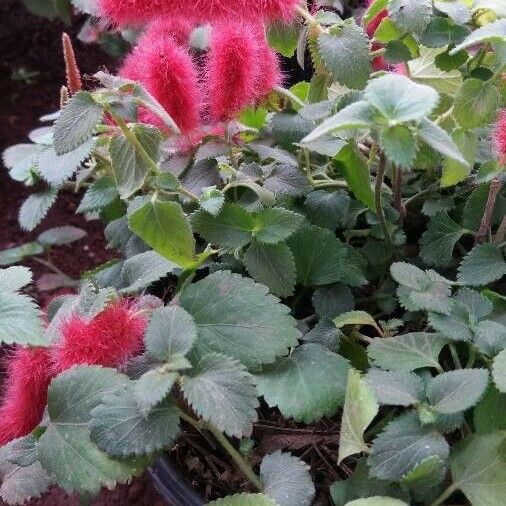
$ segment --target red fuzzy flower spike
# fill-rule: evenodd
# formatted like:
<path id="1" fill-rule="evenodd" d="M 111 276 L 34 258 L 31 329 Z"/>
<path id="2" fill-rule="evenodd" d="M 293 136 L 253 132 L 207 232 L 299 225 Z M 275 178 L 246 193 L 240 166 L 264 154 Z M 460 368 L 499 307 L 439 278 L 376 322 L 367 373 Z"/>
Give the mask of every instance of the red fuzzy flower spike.
<path id="1" fill-rule="evenodd" d="M 136 45 L 144 45 L 144 40 L 149 45 L 151 41 L 171 37 L 175 40 L 177 44 L 184 46 L 188 45 L 190 35 L 195 25 L 188 18 L 173 16 L 165 16 L 154 20 L 148 25 L 146 31 L 138 41 Z"/>
<path id="2" fill-rule="evenodd" d="M 41 421 L 47 400 L 47 390 L 53 375 L 49 366 L 50 362 L 49 351 L 45 348 L 19 348 L 14 351 L 14 355 L 8 361 L 3 400 L 0 410 L 0 446 L 5 444 L 14 439 L 30 433 Z"/>
<path id="3" fill-rule="evenodd" d="M 506 109 L 503 109 L 499 112 L 498 117 L 494 131 L 494 138 L 497 152 L 499 159 L 500 164 L 506 165 Z"/>
<path id="4" fill-rule="evenodd" d="M 240 23 L 225 22 L 213 26 L 210 51 L 207 68 L 207 80 L 211 117 L 212 121 L 223 121 L 231 118 L 244 107 L 254 102 L 259 93 L 260 62 L 259 57 L 260 47 L 255 27 Z"/>
<path id="5" fill-rule="evenodd" d="M 60 331 L 60 339 L 55 345 L 51 352 L 54 372 L 59 373 L 75 365 L 82 364 L 112 367 L 121 365 L 133 356 L 141 351 L 143 336 L 147 323 L 146 319 L 131 302 L 120 300 L 112 303 L 92 320 L 88 321 L 78 314 L 74 314 L 61 324 Z"/>
<path id="6" fill-rule="evenodd" d="M 171 3 L 171 1 L 163 0 L 98 0 L 98 6 L 100 15 L 109 19 L 120 26 L 128 25 L 137 26 L 141 26 L 146 22 L 161 14 Z"/>
<path id="7" fill-rule="evenodd" d="M 126 59 L 122 68 L 119 72 L 121 76 L 141 82 L 146 88 L 158 101 L 172 117 L 182 132 L 187 133 L 197 128 L 200 124 L 200 107 L 202 102 L 200 89 L 198 83 L 198 74 L 191 57 L 185 49 L 177 44 L 173 36 L 168 35 L 160 36 L 159 28 L 157 27 L 149 33 L 142 37 L 142 41 Z M 141 111 L 140 120 L 164 128 L 160 119 L 149 111 Z"/>
<path id="8" fill-rule="evenodd" d="M 257 56 L 260 66 L 260 70 L 257 78 L 256 91 L 256 99 L 262 98 L 273 90 L 277 86 L 281 85 L 282 81 L 283 81 L 278 58 L 276 52 L 269 47 L 262 29 L 258 31 L 258 47 Z"/>

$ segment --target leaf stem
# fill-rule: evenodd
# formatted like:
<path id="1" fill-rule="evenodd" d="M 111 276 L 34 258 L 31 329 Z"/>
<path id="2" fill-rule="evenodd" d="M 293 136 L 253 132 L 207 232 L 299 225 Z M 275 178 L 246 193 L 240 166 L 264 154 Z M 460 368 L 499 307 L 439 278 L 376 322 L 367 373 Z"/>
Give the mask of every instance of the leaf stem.
<path id="1" fill-rule="evenodd" d="M 475 238 L 477 243 L 483 243 L 488 235 L 492 220 L 496 200 L 502 186 L 502 181 L 498 178 L 494 178 L 491 182 L 487 200 L 484 212 L 479 229 L 477 230 Z"/>
<path id="2" fill-rule="evenodd" d="M 376 179 L 375 184 L 375 204 L 377 216 L 385 236 L 385 240 L 389 246 L 393 248 L 393 243 L 390 234 L 382 205 L 382 187 L 384 180 L 386 165 L 386 159 L 383 153 L 380 156 L 380 157 Z"/>
<path id="3" fill-rule="evenodd" d="M 462 369 L 462 367 L 459 356 L 458 355 L 456 347 L 454 343 L 449 343 L 449 347 L 455 367 L 455 368 L 460 369 Z"/>
<path id="4" fill-rule="evenodd" d="M 319 35 L 325 32 L 325 31 L 319 24 L 315 17 L 311 15 L 307 9 L 301 5 L 300 5 L 296 7 L 296 12 L 306 21 L 309 26 L 317 31 L 318 35 Z"/>
<path id="5" fill-rule="evenodd" d="M 498 228 L 494 238 L 494 244 L 498 245 L 500 247 L 501 243 L 503 243 L 505 238 L 506 238 L 506 216 L 504 216 Z"/>
<path id="6" fill-rule="evenodd" d="M 31 259 L 44 266 L 50 270 L 54 273 L 60 275 L 66 279 L 69 283 L 72 282 L 73 284 L 77 284 L 77 280 L 74 280 L 50 262 L 46 260 L 39 258 L 35 256 L 32 256 Z"/>
<path id="7" fill-rule="evenodd" d="M 447 499 L 457 490 L 457 486 L 453 483 L 433 502 L 432 502 L 430 506 L 438 506 L 444 502 Z"/>

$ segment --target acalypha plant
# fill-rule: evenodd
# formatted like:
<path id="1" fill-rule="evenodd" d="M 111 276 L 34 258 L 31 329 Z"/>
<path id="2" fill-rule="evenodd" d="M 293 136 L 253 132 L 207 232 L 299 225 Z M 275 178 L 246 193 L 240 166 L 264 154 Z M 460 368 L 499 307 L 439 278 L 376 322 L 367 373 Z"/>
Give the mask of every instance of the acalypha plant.
<path id="1" fill-rule="evenodd" d="M 113 29 L 136 28 L 140 35 L 116 76 L 100 71 L 84 90 L 69 37 L 63 36 L 68 81 L 61 91 L 61 110 L 41 119 L 46 125 L 30 133 L 31 142 L 10 147 L 2 156 L 11 178 L 37 190 L 21 206 L 18 222 L 24 230 L 35 230 L 63 192 L 74 191 L 81 197 L 77 212 L 104 223 L 106 240 L 117 258 L 72 281 L 50 261 L 49 249 L 83 236 L 71 226 L 46 230 L 34 241 L 0 253 L 0 340 L 12 346 L 0 411 L 1 497 L 10 504 L 21 504 L 55 483 L 86 500 L 142 472 L 177 442 L 181 428 L 189 425 L 217 443 L 244 478 L 242 486 L 225 497 L 205 496 L 209 504 L 224 506 L 371 506 L 442 505 L 501 506 L 506 498 L 506 194 L 506 3 L 501 0 L 374 0 L 369 5 L 322 0 L 309 4 L 296 0 L 97 0 L 93 8 Z M 265 453 L 255 430 L 261 413 L 302 428 L 326 419 L 340 424 L 339 449 L 324 459 L 335 475 L 332 484 L 295 449 Z M 34 256 L 76 293 L 57 297 L 42 311 L 22 289 L 32 281 L 29 269 L 14 264 Z M 278 55 L 294 56 L 312 78 L 289 87 Z"/>

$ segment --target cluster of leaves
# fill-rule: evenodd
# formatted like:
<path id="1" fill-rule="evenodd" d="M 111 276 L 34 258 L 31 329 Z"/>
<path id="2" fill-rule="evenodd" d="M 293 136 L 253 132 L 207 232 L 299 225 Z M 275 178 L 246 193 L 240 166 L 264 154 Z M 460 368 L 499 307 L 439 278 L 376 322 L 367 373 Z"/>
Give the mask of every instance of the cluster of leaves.
<path id="1" fill-rule="evenodd" d="M 40 493 L 53 481 L 85 497 L 129 479 L 175 441 L 181 420 L 215 435 L 259 494 L 239 494 L 215 501 L 216 505 L 310 506 L 315 494 L 309 468 L 295 456 L 279 452 L 264 457 L 258 477 L 227 438 L 251 438 L 259 396 L 285 418 L 308 424 L 325 417 L 342 417 L 338 465 L 345 459 L 354 470 L 349 479 L 333 483 L 330 493 L 335 505 L 390 506 L 443 503 L 459 490 L 473 506 L 500 504 L 506 492 L 506 298 L 502 294 L 506 272 L 504 168 L 490 138 L 497 109 L 505 105 L 506 12 L 499 1 L 376 0 L 362 18 L 365 26 L 383 9 L 389 10 L 370 41 L 354 18 L 343 20 L 333 11 L 321 11 L 304 26 L 273 26 L 270 42 L 284 54 L 302 53 L 307 40 L 316 70 L 312 80 L 274 94 L 261 106 L 243 111 L 238 121 L 227 124 L 225 137 L 207 137 L 193 149 L 180 151 L 177 124 L 139 84 L 99 72 L 100 88 L 76 93 L 59 113 L 43 119 L 55 123 L 31 133 L 32 143 L 10 147 L 3 155 L 11 177 L 28 185 L 43 181 L 48 189 L 28 197 L 19 216 L 22 227 L 34 230 L 62 191 L 85 189 L 77 212 L 105 222 L 106 241 L 120 252 L 120 258 L 85 274 L 81 296 L 70 301 L 92 318 L 113 297 L 139 293 L 169 274 L 178 281 L 172 297 L 151 312 L 143 352 L 123 370 L 81 366 L 60 374 L 49 387 L 47 418 L 33 433 L 4 447 L 2 497 L 13 504 Z M 24 269 L 12 267 L 1 273 L 0 337 L 4 342 L 40 346 L 57 337 L 57 319 L 64 317 L 68 304 L 53 307 L 46 332 L 34 303 L 17 291 L 31 280 Z M 371 44 L 380 44 L 388 64 L 404 62 L 406 75 L 373 71 Z M 137 122 L 138 108 L 147 108 L 163 120 L 165 131 Z M 31 252 L 9 252 L 0 257 L 15 263 Z M 31 244 L 38 254 L 48 237 Z M 356 464 L 351 456 L 365 454 Z"/>

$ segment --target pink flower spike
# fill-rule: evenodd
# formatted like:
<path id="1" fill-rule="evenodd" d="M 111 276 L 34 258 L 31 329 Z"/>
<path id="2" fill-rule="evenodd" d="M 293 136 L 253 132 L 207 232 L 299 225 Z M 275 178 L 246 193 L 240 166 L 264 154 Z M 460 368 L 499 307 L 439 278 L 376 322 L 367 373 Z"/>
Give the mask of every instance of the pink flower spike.
<path id="1" fill-rule="evenodd" d="M 256 90 L 256 99 L 262 98 L 273 90 L 277 86 L 282 84 L 283 79 L 277 54 L 269 47 L 264 35 L 263 30 L 259 30 L 258 51 L 258 57 L 260 69 L 257 79 Z"/>
<path id="2" fill-rule="evenodd" d="M 49 353 L 46 348 L 17 348 L 7 363 L 7 374 L 4 385 L 3 403 L 0 407 L 0 446 L 4 445 L 14 439 L 30 433 L 41 421 L 47 400 L 47 390 L 53 375 L 51 371 Z"/>
<path id="3" fill-rule="evenodd" d="M 172 36 L 160 37 L 154 30 L 148 38 L 148 34 L 142 38 L 142 43 L 138 45 L 126 59 L 122 68 L 119 73 L 124 77 L 141 82 L 145 87 L 169 113 L 183 133 L 189 132 L 200 126 L 200 108 L 202 101 L 197 71 L 190 56 L 187 51 L 176 43 Z M 161 120 L 153 114 L 147 111 L 140 111 L 140 121 L 164 128 Z"/>
<path id="4" fill-rule="evenodd" d="M 119 26 L 131 25 L 134 26 L 142 26 L 143 24 L 161 13 L 167 2 L 160 0 L 98 0 L 98 7 L 100 15 L 112 21 Z"/>
<path id="5" fill-rule="evenodd" d="M 145 32 L 138 41 L 137 45 L 149 44 L 149 41 L 158 40 L 171 36 L 178 44 L 183 46 L 188 45 L 190 35 L 195 25 L 187 18 L 172 15 L 155 19 L 148 25 Z"/>
<path id="6" fill-rule="evenodd" d="M 92 320 L 88 321 L 78 314 L 74 314 L 61 324 L 60 331 L 60 339 L 51 350 L 51 356 L 55 375 L 75 365 L 83 364 L 113 367 L 122 365 L 130 358 L 141 351 L 142 347 L 143 337 L 147 322 L 146 318 L 140 314 L 136 307 L 130 301 L 122 300 L 112 303 Z"/>
<path id="7" fill-rule="evenodd" d="M 212 121 L 222 121 L 230 119 L 244 107 L 254 102 L 258 94 L 257 84 L 259 79 L 260 70 L 259 53 L 260 48 L 255 28 L 249 25 L 240 23 L 226 22 L 214 25 L 211 39 L 211 47 L 208 59 L 207 72 L 207 80 L 211 117 Z"/>
<path id="8" fill-rule="evenodd" d="M 494 130 L 494 138 L 498 157 L 500 165 L 506 165 L 506 109 L 501 109 L 498 114 L 498 118 Z"/>

